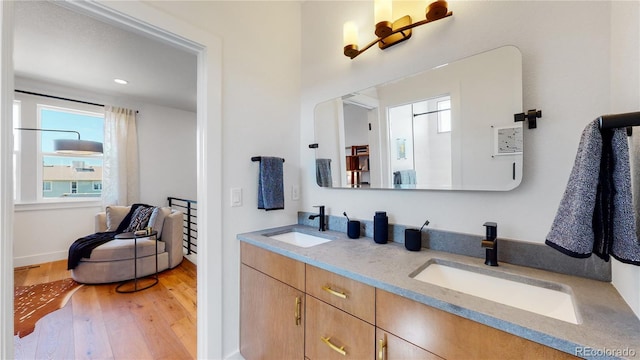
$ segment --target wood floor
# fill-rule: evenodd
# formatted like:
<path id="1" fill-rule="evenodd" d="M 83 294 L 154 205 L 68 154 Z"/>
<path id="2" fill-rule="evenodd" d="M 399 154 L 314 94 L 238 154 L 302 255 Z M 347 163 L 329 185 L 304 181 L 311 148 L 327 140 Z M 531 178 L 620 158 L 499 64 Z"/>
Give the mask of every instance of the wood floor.
<path id="1" fill-rule="evenodd" d="M 177 268 L 160 273 L 158 284 L 148 289 L 130 294 L 115 293 L 116 284 L 96 285 L 85 285 L 76 292 L 65 307 L 46 316 L 38 322 L 33 333 L 22 338 L 14 337 L 15 359 L 196 359 L 196 266 L 185 259 Z M 15 286 L 29 285 L 62 279 L 70 277 L 70 272 L 66 270 L 66 260 L 24 268 L 16 268 L 14 272 Z"/>

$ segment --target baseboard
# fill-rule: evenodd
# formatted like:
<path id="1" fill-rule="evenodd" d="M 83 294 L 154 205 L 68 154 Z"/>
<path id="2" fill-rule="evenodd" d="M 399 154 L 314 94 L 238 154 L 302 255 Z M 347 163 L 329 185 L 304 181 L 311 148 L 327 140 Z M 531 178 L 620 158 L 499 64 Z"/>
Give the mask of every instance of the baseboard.
<path id="1" fill-rule="evenodd" d="M 19 257 L 14 257 L 13 262 L 14 268 L 19 267 L 50 262 L 54 261 L 63 260 L 68 258 L 68 251 L 58 251 L 56 252 L 48 253 Z"/>
<path id="2" fill-rule="evenodd" d="M 184 257 L 191 262 L 196 265 L 197 265 L 197 258 L 196 254 L 192 254 L 186 255 L 185 253 Z"/>
<path id="3" fill-rule="evenodd" d="M 239 350 L 236 350 L 236 351 L 230 354 L 225 357 L 225 360 L 245 360 L 243 356 L 240 354 Z"/>

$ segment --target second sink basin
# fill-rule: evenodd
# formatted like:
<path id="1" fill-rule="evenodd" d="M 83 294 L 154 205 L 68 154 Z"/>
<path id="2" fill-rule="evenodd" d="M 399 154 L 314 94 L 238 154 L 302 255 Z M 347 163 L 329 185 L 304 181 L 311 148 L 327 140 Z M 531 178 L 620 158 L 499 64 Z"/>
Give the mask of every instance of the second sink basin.
<path id="1" fill-rule="evenodd" d="M 483 269 L 463 264 L 437 259 L 433 259 L 409 276 L 417 280 L 464 293 L 521 309 L 575 324 L 579 324 L 570 288 L 565 285 L 513 275 L 489 269 Z"/>
<path id="2" fill-rule="evenodd" d="M 330 238 L 312 235 L 307 233 L 297 231 L 295 229 L 286 232 L 271 234 L 265 234 L 264 236 L 287 243 L 301 247 L 306 248 L 314 246 L 331 241 L 332 239 Z"/>

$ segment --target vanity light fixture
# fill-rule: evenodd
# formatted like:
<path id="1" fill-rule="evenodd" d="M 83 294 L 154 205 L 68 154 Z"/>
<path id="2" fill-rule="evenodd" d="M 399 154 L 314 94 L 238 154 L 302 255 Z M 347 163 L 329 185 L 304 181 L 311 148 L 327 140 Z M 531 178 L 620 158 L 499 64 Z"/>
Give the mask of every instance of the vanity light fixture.
<path id="1" fill-rule="evenodd" d="M 344 55 L 353 59 L 377 43 L 380 49 L 385 49 L 406 40 L 410 38 L 413 28 L 454 15 L 447 7 L 447 1 L 439 0 L 433 2 L 426 7 L 425 14 L 426 19 L 413 23 L 410 16 L 406 15 L 392 22 L 388 20 L 392 18 L 392 0 L 375 0 L 374 5 L 374 20 L 376 24 L 374 33 L 377 38 L 360 50 L 357 44 L 358 29 L 354 22 L 348 22 L 344 24 L 343 31 Z"/>

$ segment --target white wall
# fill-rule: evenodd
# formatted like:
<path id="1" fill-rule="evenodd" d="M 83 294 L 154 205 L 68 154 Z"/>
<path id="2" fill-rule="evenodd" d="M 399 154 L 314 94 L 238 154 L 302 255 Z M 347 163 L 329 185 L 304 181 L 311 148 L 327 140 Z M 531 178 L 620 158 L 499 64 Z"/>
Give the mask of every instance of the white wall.
<path id="1" fill-rule="evenodd" d="M 611 41 L 611 113 L 619 113 L 640 111 L 640 2 L 613 2 L 611 16 L 612 29 Z M 613 283 L 634 311 L 640 318 L 640 267 L 621 263 L 613 259 Z M 638 126 L 634 130 L 634 136 L 638 136 Z"/>
<path id="2" fill-rule="evenodd" d="M 239 243 L 236 237 L 237 233 L 294 223 L 300 203 L 291 200 L 291 187 L 299 183 L 299 156 L 300 30 L 300 5 L 296 2 L 260 1 L 166 2 L 158 1 L 147 4 L 168 15 L 169 19 L 148 18 L 154 24 L 156 19 L 168 24 L 170 19 L 177 19 L 194 26 L 222 39 L 222 109 L 208 109 L 222 112 L 222 170 L 220 174 L 222 185 L 222 237 L 203 240 L 216 244 L 221 243 L 221 264 L 215 263 L 210 266 L 222 266 L 222 288 L 216 288 L 211 277 L 207 277 L 207 284 L 199 284 L 199 296 L 203 288 L 212 293 L 221 293 L 223 310 L 221 327 L 222 346 L 220 350 L 224 358 L 237 353 L 239 342 Z M 257 209 L 257 184 L 258 164 L 250 161 L 250 157 L 260 155 L 284 157 L 285 210 L 266 211 Z M 230 208 L 230 188 L 242 187 L 243 206 Z M 216 317 L 219 304 L 211 299 L 207 311 L 198 321 L 208 321 L 207 316 Z M 112 5 L 129 14 L 130 4 L 122 2 Z M 216 345 L 218 339 L 212 338 L 203 340 Z M 211 143 L 204 145 L 209 148 L 221 145 Z M 315 185 L 315 166 L 312 180 Z M 144 11 L 144 19 L 151 13 Z"/>
<path id="3" fill-rule="evenodd" d="M 376 210 L 386 210 L 391 222 L 417 226 L 429 217 L 432 228 L 482 235 L 484 221 L 497 221 L 500 237 L 540 243 L 544 242 L 566 185 L 575 156 L 580 134 L 585 125 L 600 115 L 616 111 L 638 111 L 638 78 L 637 74 L 638 28 L 637 2 L 614 2 L 624 17 L 610 17 L 612 2 L 450 2 L 453 17 L 414 29 L 411 40 L 384 51 L 372 48 L 352 61 L 342 55 L 342 24 L 351 19 L 359 25 L 361 45 L 372 39 L 373 20 L 370 2 L 333 2 L 307 1 L 302 4 L 302 61 L 301 144 L 310 143 L 312 138 L 313 108 L 319 102 L 504 45 L 516 45 L 523 54 L 523 110 L 538 108 L 544 112 L 536 130 L 524 130 L 524 171 L 522 184 L 511 192 L 359 191 L 318 188 L 313 181 L 313 152 L 301 146 L 302 180 L 304 187 L 303 209 L 318 204 L 327 204 L 329 214 L 337 215 L 345 211 L 355 218 L 371 218 Z M 624 108 L 611 106 L 612 63 L 616 63 L 617 85 L 635 95 L 635 102 Z M 612 43 L 612 22 L 622 22 L 617 26 L 632 34 Z M 637 269 L 633 269 L 634 276 L 629 285 L 632 292 L 640 290 Z M 419 17 L 420 6 L 406 1 L 407 8 L 416 7 L 414 16 Z M 634 56 L 629 60 L 620 60 L 629 51 Z"/>
<path id="4" fill-rule="evenodd" d="M 18 89 L 100 103 L 105 103 L 139 110 L 137 125 L 139 142 L 141 202 L 157 205 L 165 205 L 167 196 L 185 197 L 189 199 L 196 199 L 196 163 L 195 158 L 196 128 L 195 113 L 151 104 L 122 99 L 25 79 L 17 79 L 16 85 Z M 82 206 L 54 205 L 27 205 L 17 204 L 14 216 L 14 266 L 22 266 L 67 258 L 69 246 L 75 239 L 94 232 L 93 218 L 95 213 L 102 210 L 101 204 L 91 203 Z M 22 99 L 25 106 L 41 102 L 61 106 L 82 106 L 77 104 L 44 98 L 18 94 L 17 98 Z M 23 184 L 22 188 L 38 185 Z M 29 157 L 24 156 L 23 161 L 28 161 Z"/>
<path id="5" fill-rule="evenodd" d="M 161 206 L 167 204 L 167 196 L 193 200 L 197 199 L 196 172 L 196 113 L 168 107 L 146 104 L 141 104 L 135 109 L 138 109 L 137 124 L 139 147 L 140 169 L 140 201 L 144 203 Z"/>

